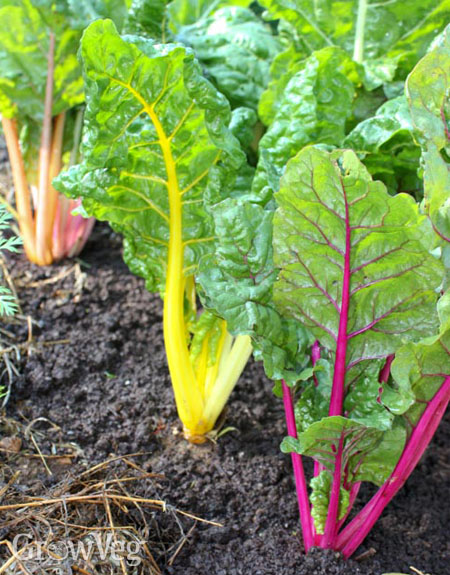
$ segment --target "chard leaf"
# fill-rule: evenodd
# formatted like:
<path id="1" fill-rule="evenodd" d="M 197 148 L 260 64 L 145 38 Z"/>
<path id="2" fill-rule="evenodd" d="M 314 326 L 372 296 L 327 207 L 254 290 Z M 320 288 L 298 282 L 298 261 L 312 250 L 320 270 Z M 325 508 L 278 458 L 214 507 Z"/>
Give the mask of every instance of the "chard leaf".
<path id="1" fill-rule="evenodd" d="M 322 471 L 319 475 L 311 479 L 311 486 L 312 490 L 310 498 L 312 508 L 311 513 L 314 520 L 315 529 L 318 534 L 323 534 L 328 513 L 331 487 L 332 481 L 332 477 L 330 473 L 326 471 Z M 339 500 L 338 520 L 343 519 L 345 517 L 349 504 L 349 492 L 341 486 Z"/>
<path id="2" fill-rule="evenodd" d="M 330 47 L 316 52 L 301 64 L 301 69 L 290 80 L 285 89 L 283 99 L 268 130 L 260 142 L 260 158 L 253 186 L 254 191 L 260 193 L 265 190 L 277 191 L 281 174 L 287 161 L 306 145 L 318 143 L 337 147 L 344 141 L 346 122 L 351 116 L 356 83 L 358 79 L 357 68 L 348 56 L 339 48 Z"/>
<path id="3" fill-rule="evenodd" d="M 82 75 L 77 56 L 82 31 L 92 20 L 108 17 L 114 20 L 119 27 L 123 24 L 127 11 L 127 0 L 59 0 L 55 2 L 51 0 L 0 0 L 0 20 L 2 24 L 0 31 L 0 113 L 8 117 L 19 116 L 23 122 L 42 122 L 44 107 L 45 88 L 47 76 L 47 57 L 51 31 L 55 36 L 55 56 L 53 106 L 53 116 L 84 102 Z"/>
<path id="4" fill-rule="evenodd" d="M 406 440 L 407 434 L 404 426 L 399 422 L 395 420 L 391 429 L 384 432 L 380 435 L 379 441 L 375 446 L 371 446 L 366 454 L 361 456 L 360 452 L 353 455 L 349 466 L 351 470 L 350 482 L 367 481 L 379 486 L 383 484 L 394 469 L 402 453 Z"/>
<path id="5" fill-rule="evenodd" d="M 404 79 L 411 68 L 425 53 L 428 46 L 435 36 L 447 24 L 450 12 L 450 4 L 448 0 L 414 0 L 406 3 L 402 0 L 392 0 L 388 2 L 360 2 L 356 0 L 330 0 L 326 2 L 311 2 L 307 0 L 259 0 L 272 19 L 283 18 L 295 29 L 298 40 L 298 51 L 305 56 L 326 46 L 338 46 L 363 64 L 365 71 L 365 85 L 371 89 L 397 78 Z M 361 33 L 357 33 L 357 20 L 362 24 Z"/>
<path id="6" fill-rule="evenodd" d="M 343 392 L 352 388 L 367 369 L 367 363 L 385 358 L 408 341 L 417 341 L 437 331 L 436 292 L 443 280 L 443 269 L 439 261 L 429 253 L 420 240 L 420 227 L 423 219 L 413 199 L 405 193 L 390 197 L 382 183 L 372 181 L 369 174 L 352 151 L 337 151 L 332 154 L 310 147 L 300 152 L 288 165 L 276 198 L 279 207 L 274 217 L 274 262 L 281 270 L 274 288 L 275 303 L 282 316 L 295 318 L 302 322 L 333 355 L 335 365 L 333 387 Z"/>
<path id="7" fill-rule="evenodd" d="M 124 28 L 125 33 L 147 36 L 158 41 L 165 43 L 170 35 L 168 28 L 167 15 L 167 6 L 171 0 L 132 0 L 130 8 L 128 12 Z"/>
<path id="8" fill-rule="evenodd" d="M 442 334 L 449 330 L 450 330 L 450 290 L 449 288 L 440 299 L 437 306 L 437 309 L 441 325 L 440 333 Z"/>
<path id="9" fill-rule="evenodd" d="M 311 457 L 322 465 L 330 476 L 334 471 L 335 461 L 338 453 L 340 444 L 342 444 L 342 485 L 351 484 L 358 481 L 368 481 L 381 486 L 393 470 L 402 452 L 406 439 L 406 433 L 403 426 L 397 425 L 386 431 L 366 426 L 347 418 L 339 416 L 332 416 L 321 419 L 311 425 L 295 439 L 288 437 L 284 439 L 281 445 L 282 451 L 286 453 L 295 452 Z"/>
<path id="10" fill-rule="evenodd" d="M 424 166 L 424 208 L 430 219 L 435 230 L 438 234 L 448 245 L 443 249 L 449 249 L 450 235 L 450 164 L 445 160 L 443 155 L 435 148 L 433 144 L 429 144 L 429 146 L 424 150 L 422 155 Z"/>
<path id="11" fill-rule="evenodd" d="M 328 415 L 329 403 L 331 392 L 331 378 L 328 378 L 328 382 L 324 383 L 320 379 L 318 385 L 306 384 L 302 390 L 295 406 L 295 415 L 298 431 L 302 432 L 307 430 L 312 424 L 324 418 Z M 329 361 L 327 367 L 329 373 Z M 319 360 L 323 365 L 323 360 Z"/>
<path id="12" fill-rule="evenodd" d="M 213 184 L 226 193 L 226 183 L 234 184 L 233 176 L 245 160 L 238 142 L 227 128 L 230 118 L 229 103 L 203 77 L 193 55 L 183 47 L 170 45 L 156 48 L 151 41 L 135 37 L 122 39 L 111 21 L 96 21 L 85 31 L 81 45 L 87 100 L 82 164 L 60 175 L 54 185 L 72 197 L 82 196 L 85 210 L 99 219 L 108 221 L 126 237 L 125 257 L 131 268 L 146 278 L 148 289 L 163 291 L 165 286 L 169 236 L 183 253 L 183 273 L 185 277 L 193 275 L 201 256 L 213 248 L 214 236 L 213 222 L 205 210 L 203 197 L 210 173 L 214 169 L 215 175 Z"/>
<path id="13" fill-rule="evenodd" d="M 425 209 L 435 229 L 442 239 L 450 243 L 450 164 L 448 160 L 450 152 L 449 120 L 450 116 L 449 91 L 450 87 L 450 25 L 445 32 L 435 48 L 420 61 L 411 73 L 407 80 L 406 89 L 413 121 L 418 133 L 418 138 L 423 150 Z"/>
<path id="14" fill-rule="evenodd" d="M 397 413 L 403 413 L 414 402 L 414 396 L 404 387 L 401 394 L 397 390 L 393 390 L 388 384 L 379 382 L 379 374 L 384 362 L 379 361 L 365 362 L 364 367 L 349 388 L 344 401 L 344 413 L 350 419 L 366 426 L 385 431 L 391 429 L 394 419 L 394 415 L 390 408 L 397 408 Z M 295 407 L 296 422 L 299 431 L 305 431 L 309 426 L 327 416 L 329 409 L 333 376 L 332 372 L 333 366 L 328 360 L 320 359 L 313 370 L 315 377 L 315 386 L 309 382 L 301 389 L 299 397 Z M 297 379 L 304 381 L 301 377 Z"/>
<path id="15" fill-rule="evenodd" d="M 383 430 L 387 430 L 391 428 L 394 417 L 390 410 L 386 409 L 383 399 L 384 387 L 379 381 L 379 374 L 384 362 L 376 360 L 364 363 L 365 369 L 355 375 L 352 384 L 350 385 L 344 401 L 344 413 L 350 418 L 367 426 Z"/>
<path id="16" fill-rule="evenodd" d="M 205 349 L 204 343 L 207 342 L 208 355 L 206 365 L 208 368 L 216 362 L 221 338 L 223 334 L 224 321 L 214 314 L 206 311 L 200 315 L 197 322 L 192 322 L 192 331 L 193 335 L 190 348 L 190 356 L 192 365 L 196 368 L 203 349 Z"/>
<path id="17" fill-rule="evenodd" d="M 406 84 L 406 91 L 410 106 L 413 121 L 418 131 L 419 139 L 421 143 L 433 142 L 438 149 L 444 149 L 448 144 L 448 95 L 450 59 L 450 24 L 437 44 L 417 65 L 408 77 Z"/>
<path id="18" fill-rule="evenodd" d="M 0 28 L 0 113 L 8 117 L 15 117 L 19 111 L 22 116 L 29 116 L 37 121 L 42 121 L 44 109 L 44 100 L 47 75 L 47 57 L 51 31 L 55 36 L 54 103 L 53 114 L 57 114 L 83 101 L 83 87 L 81 73 L 76 56 L 81 32 L 70 28 L 67 14 L 56 11 L 48 1 L 38 8 L 29 0 L 0 0 L 0 20 L 2 24 Z"/>
<path id="19" fill-rule="evenodd" d="M 428 338 L 418 343 L 405 345 L 397 351 L 391 370 L 395 382 L 400 389 L 410 390 L 416 400 L 404 413 L 405 422 L 409 433 L 411 433 L 425 409 L 427 404 L 434 396 L 439 389 L 450 372 L 450 331 L 448 327 L 449 316 L 447 316 L 446 323 L 443 324 L 441 333 L 437 336 Z"/>
<path id="20" fill-rule="evenodd" d="M 228 6 L 237 6 L 248 7 L 252 0 L 174 0 L 169 4 L 168 13 L 170 20 L 170 27 L 173 32 L 177 33 L 181 27 L 193 24 L 200 20 L 207 18 L 213 14 L 218 9 Z"/>
<path id="21" fill-rule="evenodd" d="M 229 127 L 234 136 L 238 139 L 243 149 L 249 150 L 254 137 L 254 129 L 257 122 L 257 117 L 256 113 L 253 109 L 246 107 L 241 107 L 233 109 L 232 116 Z"/>
<path id="22" fill-rule="evenodd" d="M 112 19 L 119 30 L 121 30 L 127 18 L 128 10 L 131 0 L 57 0 L 56 5 L 59 10 L 68 17 L 72 27 L 82 30 L 91 22 L 98 19 L 107 18 Z M 50 5 L 54 3 L 52 0 L 40 0 L 39 4 L 46 4 Z M 37 5 L 36 0 L 32 4 Z"/>
<path id="23" fill-rule="evenodd" d="M 422 186 L 417 174 L 419 168 L 420 150 L 413 138 L 413 126 L 407 102 L 405 97 L 399 97 L 385 103 L 377 110 L 374 116 L 358 124 L 344 140 L 343 145 L 355 151 L 363 161 L 365 166 L 374 178 L 382 180 L 387 187 L 390 193 L 405 191 L 416 194 L 421 190 Z"/>
<path id="24" fill-rule="evenodd" d="M 273 122 L 278 111 L 282 104 L 285 91 L 290 79 L 298 72 L 304 68 L 304 57 L 296 51 L 295 47 L 291 45 L 288 49 L 282 52 L 275 57 L 270 68 L 270 82 L 267 88 L 261 96 L 258 108 L 259 115 L 263 123 L 268 126 Z"/>
<path id="25" fill-rule="evenodd" d="M 177 34 L 177 40 L 193 48 L 197 57 L 207 71 L 212 81 L 222 93 L 226 95 L 232 106 L 246 106 L 256 109 L 261 95 L 267 84 L 271 60 L 280 50 L 278 39 L 272 35 L 270 28 L 266 25 L 250 10 L 237 6 L 223 7 L 207 18 L 202 18 L 192 25 L 182 27 Z"/>
<path id="26" fill-rule="evenodd" d="M 251 335 L 256 357 L 263 360 L 267 375 L 273 379 L 285 379 L 291 383 L 297 380 L 299 374 L 305 366 L 305 350 L 308 340 L 305 330 L 297 321 L 283 318 L 275 309 L 272 298 L 273 285 L 278 271 L 274 267 L 271 241 L 273 213 L 245 198 L 223 200 L 210 208 L 215 223 L 216 243 L 214 251 L 201 260 L 197 279 L 203 289 L 202 299 L 205 305 L 227 321 L 227 328 L 232 335 L 243 334 Z"/>

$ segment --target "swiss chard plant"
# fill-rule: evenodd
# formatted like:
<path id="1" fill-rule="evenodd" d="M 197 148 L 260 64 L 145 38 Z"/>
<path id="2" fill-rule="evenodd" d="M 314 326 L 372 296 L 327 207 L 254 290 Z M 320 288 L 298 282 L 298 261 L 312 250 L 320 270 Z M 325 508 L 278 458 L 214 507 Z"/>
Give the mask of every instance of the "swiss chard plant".
<path id="1" fill-rule="evenodd" d="M 450 369 L 449 293 L 438 299 L 444 280 L 444 268 L 437 254 L 430 253 L 435 241 L 434 232 L 411 195 L 390 196 L 381 182 L 375 182 L 353 151 L 326 152 L 309 146 L 289 162 L 276 197 L 278 208 L 274 214 L 255 203 L 228 200 L 217 204 L 213 210 L 220 247 L 201 261 L 199 279 L 205 291 L 205 303 L 226 319 L 232 332 L 251 335 L 256 352 L 264 361 L 267 374 L 282 381 L 277 389 L 284 399 L 289 437 L 282 444 L 283 451 L 292 452 L 305 547 L 320 546 L 342 551 L 347 558 L 359 546 L 383 510 L 411 473 L 427 446 L 450 400 Z M 380 489 L 361 512 L 346 523 L 363 480 L 376 484 Z M 315 463 L 309 490 L 301 457 L 311 457 Z"/>
<path id="2" fill-rule="evenodd" d="M 191 51 L 180 45 L 157 45 L 151 40 L 135 36 L 120 37 L 112 21 L 94 22 L 84 33 L 81 48 L 87 102 L 81 164 L 61 174 L 56 186 L 73 197 L 82 197 L 85 211 L 100 220 L 106 220 L 125 236 L 125 259 L 132 270 L 145 277 L 149 290 L 160 292 L 164 302 L 164 336 L 166 352 L 179 415 L 183 423 L 186 437 L 193 441 L 203 441 L 206 434 L 212 430 L 251 353 L 251 345 L 249 336 L 231 337 L 224 320 L 209 312 L 203 313 L 197 309 L 197 289 L 195 276 L 200 258 L 214 249 L 215 236 L 214 223 L 205 206 L 207 198 L 221 199 L 237 191 L 247 176 L 246 160 L 239 143 L 229 126 L 235 126 L 227 99 L 205 79 Z"/>
<path id="3" fill-rule="evenodd" d="M 0 113 L 10 161 L 15 191 L 16 207 L 14 213 L 18 220 L 26 254 L 32 262 L 43 265 L 80 252 L 93 226 L 93 220 L 87 220 L 79 215 L 72 215 L 72 211 L 80 205 L 77 199 L 71 200 L 59 195 L 50 182 L 64 168 L 78 161 L 84 97 L 81 71 L 77 58 L 77 52 L 83 27 L 91 20 L 111 13 L 120 22 L 126 15 L 126 2 L 95 2 L 95 9 L 91 2 L 10 0 L 0 0 Z"/>
<path id="4" fill-rule="evenodd" d="M 444 274 L 442 266 L 423 241 L 426 228 L 414 200 L 405 193 L 390 197 L 380 182 L 374 182 L 352 152 L 338 152 L 333 155 L 307 148 L 289 163 L 276 198 L 279 206 L 274 218 L 274 253 L 280 273 L 274 288 L 274 303 L 282 314 L 299 320 L 308 328 L 324 351 L 323 363 L 328 363 L 329 379 L 321 380 L 317 371 L 317 386 L 309 383 L 297 389 L 297 411 L 300 415 L 300 433 L 292 423 L 294 415 L 292 392 L 285 384 L 283 390 L 291 438 L 283 443 L 283 450 L 312 457 L 317 464 L 311 495 L 311 543 L 340 550 L 348 557 L 357 548 L 385 506 L 407 479 L 431 438 L 450 398 L 449 356 L 450 334 L 444 320 L 440 329 L 436 305 Z M 362 512 L 343 528 L 342 520 L 348 515 L 362 480 L 380 485 L 380 490 Z M 299 486 L 300 500 L 306 492 Z M 312 370 L 321 368 L 318 360 Z"/>
<path id="5" fill-rule="evenodd" d="M 260 143 L 258 165 L 248 198 L 232 197 L 211 206 L 217 237 L 217 248 L 200 261 L 198 279 L 203 288 L 205 306 L 226 319 L 231 333 L 251 335 L 256 357 L 263 360 L 266 373 L 276 381 L 275 392 L 284 398 L 288 435 L 281 447 L 292 455 L 305 549 L 316 546 L 339 550 L 348 558 L 362 542 L 383 510 L 405 482 L 428 445 L 450 399 L 450 351 L 448 271 L 449 166 L 448 161 L 448 84 L 449 72 L 448 31 L 442 33 L 428 49 L 427 45 L 448 19 L 449 3 L 415 4 L 403 23 L 410 31 L 393 29 L 398 39 L 382 52 L 374 26 L 376 10 L 402 10 L 400 3 L 375 4 L 348 2 L 339 14 L 349 22 L 357 18 L 347 42 L 339 34 L 338 22 L 321 10 L 311 15 L 311 2 L 264 2 L 274 16 L 286 18 L 284 32 L 292 44 L 271 66 L 280 75 L 263 96 L 258 110 L 269 128 Z M 375 484 L 379 489 L 359 513 L 350 515 L 363 480 Z M 314 459 L 314 474 L 308 482 L 303 466 L 303 456 Z M 403 94 L 407 70 L 426 54 L 407 79 L 407 91 Z M 286 85 L 282 66 L 293 72 Z M 283 5 L 288 12 L 271 11 Z M 334 150 L 343 145 L 355 150 Z"/>

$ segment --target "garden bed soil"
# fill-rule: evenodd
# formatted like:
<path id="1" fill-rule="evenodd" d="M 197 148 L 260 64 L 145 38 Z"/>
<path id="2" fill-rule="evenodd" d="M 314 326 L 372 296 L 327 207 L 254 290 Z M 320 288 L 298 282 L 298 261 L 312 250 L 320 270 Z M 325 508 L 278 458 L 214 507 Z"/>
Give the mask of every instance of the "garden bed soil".
<path id="1" fill-rule="evenodd" d="M 27 422 L 42 416 L 60 427 L 63 440 L 78 445 L 81 451 L 77 463 L 69 468 L 72 474 L 113 454 L 147 452 L 136 459 L 145 468 L 166 475 L 159 495 L 172 505 L 223 524 L 223 528 L 198 525 L 171 567 L 162 566 L 166 575 L 381 575 L 387 572 L 409 572 L 410 565 L 432 575 L 448 575 L 450 562 L 449 523 L 450 509 L 449 420 L 443 421 L 429 449 L 407 484 L 390 505 L 356 555 L 367 554 L 366 559 L 344 563 L 335 553 L 313 550 L 306 558 L 302 550 L 290 458 L 278 450 L 284 431 L 282 404 L 271 393 L 271 386 L 260 365 L 250 361 L 228 405 L 225 426 L 232 428 L 217 441 L 200 446 L 190 445 L 181 436 L 164 353 L 162 330 L 162 308 L 160 298 L 147 292 L 142 279 L 132 276 L 121 259 L 121 240 L 104 225 L 98 225 L 80 260 L 41 269 L 16 256 L 9 259 L 10 270 L 17 286 L 23 313 L 33 318 L 34 349 L 22 358 L 20 379 L 16 380 L 7 408 L 7 416 Z M 41 467 L 34 477 L 25 473 L 20 481 L 23 488 L 37 495 L 67 472 L 67 466 L 49 478 Z M 22 342 L 28 337 L 28 327 L 24 324 L 9 327 Z M 370 488 L 363 491 L 363 497 L 371 494 Z"/>

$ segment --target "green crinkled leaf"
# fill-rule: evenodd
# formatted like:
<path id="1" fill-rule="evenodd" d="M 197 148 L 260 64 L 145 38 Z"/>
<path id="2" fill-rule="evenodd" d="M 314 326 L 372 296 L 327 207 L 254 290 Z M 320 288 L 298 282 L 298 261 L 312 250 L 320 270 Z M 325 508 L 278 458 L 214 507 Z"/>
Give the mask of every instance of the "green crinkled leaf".
<path id="1" fill-rule="evenodd" d="M 71 26 L 82 30 L 91 22 L 98 19 L 109 18 L 113 20 L 117 28 L 121 30 L 127 18 L 131 0 L 56 0 L 56 4 L 57 8 L 61 13 L 66 14 Z M 34 5 L 41 3 L 54 4 L 53 0 L 41 0 L 37 2 L 33 0 Z"/>
<path id="2" fill-rule="evenodd" d="M 280 50 L 279 41 L 273 36 L 269 27 L 250 10 L 236 6 L 231 6 L 220 9 L 208 18 L 203 18 L 191 25 L 181 28 L 176 35 L 178 40 L 194 49 L 196 56 L 207 71 L 211 80 L 223 94 L 227 96 L 232 106 L 245 106 L 256 109 L 261 95 L 267 84 L 271 60 Z"/>
<path id="3" fill-rule="evenodd" d="M 145 277 L 149 288 L 155 291 L 164 289 L 168 248 L 170 219 L 180 213 L 169 208 L 169 192 L 181 213 L 185 277 L 193 274 L 200 258 L 214 247 L 213 221 L 205 211 L 203 197 L 210 173 L 215 167 L 214 185 L 219 186 L 223 194 L 226 190 L 225 182 L 234 183 L 237 169 L 244 163 L 244 156 L 237 141 L 228 130 L 230 112 L 228 102 L 203 77 L 193 55 L 183 47 L 171 46 L 156 48 L 152 42 L 133 37 L 122 40 L 111 21 L 96 21 L 85 31 L 81 45 L 87 100 L 82 164 L 60 175 L 54 185 L 72 197 L 82 196 L 86 212 L 110 223 L 126 237 L 125 257 L 131 268 Z"/>
<path id="4" fill-rule="evenodd" d="M 379 373 L 385 361 L 374 361 L 364 363 L 364 369 L 354 377 L 355 381 L 350 385 L 344 401 L 344 413 L 351 419 L 359 422 L 367 426 L 383 430 L 387 430 L 391 428 L 394 417 L 392 413 L 386 408 L 383 399 L 383 386 L 379 381 Z"/>
<path id="5" fill-rule="evenodd" d="M 443 29 L 450 17 L 450 2 L 446 0 L 414 0 L 407 3 L 402 0 L 393 0 L 386 2 L 367 3 L 356 0 L 330 0 L 326 2 L 311 2 L 307 0 L 260 0 L 272 19 L 285 19 L 295 30 L 297 39 L 297 50 L 305 56 L 316 50 L 332 45 L 340 47 L 357 60 L 362 62 L 365 69 L 365 84 L 370 90 L 397 77 L 404 79 L 411 68 L 425 53 L 428 46 L 438 31 Z M 363 25 L 359 43 L 355 42 L 358 17 Z"/>
<path id="6" fill-rule="evenodd" d="M 429 216 L 434 228 L 442 239 L 449 243 L 450 241 L 450 164 L 434 146 L 431 142 L 424 151 L 422 155 L 424 166 L 424 209 Z"/>
<path id="7" fill-rule="evenodd" d="M 217 360 L 217 356 L 220 340 L 222 335 L 223 321 L 216 315 L 206 311 L 200 315 L 197 321 L 193 324 L 193 335 L 190 347 L 190 356 L 192 364 L 195 366 L 202 351 L 206 337 L 208 339 L 208 360 L 207 367 L 214 365 Z"/>
<path id="8" fill-rule="evenodd" d="M 177 33 L 181 27 L 193 24 L 199 20 L 207 18 L 215 13 L 219 9 L 228 6 L 237 6 L 248 7 L 252 0 L 174 0 L 169 4 L 168 13 L 170 20 L 170 27 L 173 32 Z"/>
<path id="9" fill-rule="evenodd" d="M 274 300 L 282 316 L 298 318 L 331 353 L 336 351 L 343 293 L 349 297 L 345 350 L 345 385 L 351 385 L 367 369 L 366 362 L 384 358 L 408 341 L 417 341 L 436 331 L 438 318 L 435 309 L 437 297 L 435 291 L 443 281 L 443 269 L 439 261 L 422 245 L 420 227 L 423 217 L 419 216 L 416 204 L 410 196 L 403 193 L 391 198 L 381 182 L 373 182 L 364 167 L 352 151 L 329 153 L 310 147 L 304 149 L 289 163 L 276 198 L 279 207 L 274 218 L 274 244 L 275 264 L 282 270 L 274 287 Z M 344 291 L 344 267 L 346 253 L 349 259 L 349 286 Z M 346 229 L 350 233 L 349 243 L 346 247 Z"/>
<path id="10" fill-rule="evenodd" d="M 261 96 L 258 108 L 259 115 L 263 123 L 268 126 L 272 123 L 278 111 L 282 104 L 286 87 L 292 77 L 304 67 L 303 61 L 304 59 L 303 55 L 298 53 L 293 45 L 276 56 L 273 61 L 270 68 L 270 82 L 267 88 Z"/>
<path id="11" fill-rule="evenodd" d="M 439 300 L 437 305 L 437 309 L 440 321 L 441 326 L 440 333 L 444 333 L 450 329 L 450 289 L 448 289 Z"/>
<path id="12" fill-rule="evenodd" d="M 389 101 L 381 106 L 373 117 L 359 123 L 345 139 L 343 145 L 355 151 L 363 161 L 368 170 L 375 179 L 383 180 L 391 194 L 404 191 L 420 196 L 422 184 L 417 175 L 420 161 L 420 150 L 413 138 L 413 127 L 407 101 L 403 96 Z"/>
<path id="13" fill-rule="evenodd" d="M 245 107 L 234 108 L 229 127 L 234 136 L 238 139 L 243 149 L 248 150 L 254 138 L 254 129 L 257 122 L 257 115 L 253 109 Z"/>
<path id="14" fill-rule="evenodd" d="M 333 146 L 340 146 L 345 136 L 346 121 L 351 117 L 356 82 L 358 78 L 356 66 L 343 51 L 337 48 L 327 48 L 315 53 L 302 63 L 302 69 L 291 78 L 284 91 L 284 96 L 272 123 L 260 143 L 260 159 L 252 188 L 259 193 L 266 188 L 272 191 L 278 191 L 279 179 L 288 160 L 301 150 L 305 145 L 318 143 Z"/>
<path id="15" fill-rule="evenodd" d="M 39 9 L 29 0 L 0 0 L 0 20 L 2 24 L 0 28 L 0 102 L 2 106 L 0 113 L 10 117 L 17 115 L 18 111 L 23 115 L 30 116 L 39 121 L 43 118 L 45 89 L 47 74 L 47 55 L 49 46 L 50 30 L 55 34 L 54 106 L 52 113 L 56 114 L 83 101 L 83 87 L 80 69 L 76 56 L 81 32 L 71 29 L 68 25 L 66 15 L 45 6 Z"/>
<path id="16" fill-rule="evenodd" d="M 331 474 L 326 471 L 322 471 L 319 475 L 311 479 L 311 486 L 312 490 L 310 498 L 312 506 L 311 514 L 314 520 L 315 529 L 318 534 L 323 534 L 324 532 L 328 512 L 332 480 Z M 338 518 L 339 520 L 344 518 L 348 509 L 349 503 L 349 492 L 341 486 L 339 500 Z"/>
<path id="17" fill-rule="evenodd" d="M 334 471 L 335 459 L 338 452 L 340 442 L 342 441 L 342 467 L 344 471 L 343 478 L 346 484 L 364 480 L 381 486 L 393 470 L 402 452 L 406 439 L 406 433 L 403 426 L 397 425 L 386 431 L 366 426 L 347 418 L 339 416 L 332 416 L 323 418 L 309 426 L 306 430 L 298 435 L 298 439 L 288 437 L 283 440 L 281 448 L 284 453 L 295 452 L 311 457 L 322 465 L 331 475 Z"/>
<path id="18" fill-rule="evenodd" d="M 429 216 L 435 229 L 443 239 L 450 241 L 450 164 L 448 160 L 450 152 L 449 140 L 450 110 L 449 96 L 450 84 L 450 27 L 449 25 L 439 42 L 417 65 L 411 73 L 407 80 L 406 89 L 412 117 L 423 152 L 424 176 L 425 211 Z"/>
<path id="19" fill-rule="evenodd" d="M 379 374 L 384 362 L 379 360 L 363 363 L 364 367 L 354 378 L 354 382 L 349 386 L 344 402 L 344 414 L 350 419 L 366 426 L 385 431 L 391 428 L 394 420 L 394 413 L 403 413 L 414 402 L 414 396 L 405 389 L 400 393 L 387 384 L 379 382 Z M 295 408 L 297 426 L 299 431 L 305 431 L 312 424 L 328 415 L 330 402 L 333 376 L 333 365 L 328 359 L 320 358 L 314 368 L 308 368 L 315 373 L 315 385 L 310 380 L 301 390 Z M 300 382 L 307 379 L 299 377 Z M 312 377 L 312 373 L 307 376 Z"/>
<path id="20" fill-rule="evenodd" d="M 354 471 L 351 482 L 363 481 L 371 482 L 380 487 L 386 480 L 395 467 L 402 453 L 406 440 L 406 431 L 404 426 L 398 421 L 394 421 L 392 428 L 383 432 L 377 445 L 370 448 L 366 456 L 361 458 L 359 454 L 355 454 L 352 458 L 350 466 Z"/>
<path id="21" fill-rule="evenodd" d="M 450 61 L 450 24 L 444 34 L 440 43 L 433 49 L 418 63 L 409 76 L 406 83 L 406 92 L 409 102 L 413 122 L 419 132 L 419 141 L 427 143 L 431 140 L 439 150 L 448 146 L 448 111 L 449 104 L 448 100 Z"/>
<path id="22" fill-rule="evenodd" d="M 304 386 L 295 405 L 295 415 L 298 431 L 302 432 L 307 430 L 310 425 L 322 419 L 328 415 L 331 390 L 331 378 L 325 384 L 321 379 L 316 386 L 311 381 Z M 329 374 L 330 365 L 328 361 L 326 367 Z M 319 365 L 324 364 L 324 360 L 319 360 Z"/>
<path id="23" fill-rule="evenodd" d="M 119 25 L 124 21 L 127 11 L 127 0 L 39 0 L 0 0 L 0 20 L 3 24 L 0 28 L 0 112 L 8 118 L 20 114 L 22 121 L 35 121 L 40 123 L 43 117 L 45 89 L 47 76 L 47 58 L 51 31 L 55 36 L 55 56 L 53 110 L 54 115 L 82 103 L 84 99 L 82 77 L 77 55 L 82 30 L 94 19 L 110 17 Z"/>
<path id="24" fill-rule="evenodd" d="M 273 286 L 277 273 L 273 263 L 271 236 L 273 213 L 245 199 L 236 199 L 223 200 L 210 208 L 215 226 L 216 242 L 214 251 L 201 261 L 197 278 L 203 289 L 203 300 L 207 308 L 212 309 L 227 321 L 227 327 L 230 333 L 251 335 L 256 358 L 263 359 L 267 375 L 274 379 L 285 379 L 290 382 L 295 381 L 305 365 L 306 360 L 304 352 L 308 339 L 304 329 L 297 321 L 282 318 L 274 307 L 272 299 Z"/>
<path id="25" fill-rule="evenodd" d="M 132 34 L 147 36 L 158 41 L 166 42 L 171 35 L 168 29 L 167 6 L 171 0 L 132 0 L 130 8 L 128 12 L 124 28 L 124 32 Z"/>
<path id="26" fill-rule="evenodd" d="M 412 431 L 411 426 L 417 423 L 426 407 L 426 402 L 430 401 L 441 386 L 445 378 L 450 375 L 450 331 L 448 327 L 448 316 L 445 316 L 441 333 L 437 336 L 431 337 L 418 343 L 405 345 L 397 351 L 391 370 L 396 384 L 400 389 L 408 390 L 415 398 L 414 404 L 404 411 L 408 432 Z"/>

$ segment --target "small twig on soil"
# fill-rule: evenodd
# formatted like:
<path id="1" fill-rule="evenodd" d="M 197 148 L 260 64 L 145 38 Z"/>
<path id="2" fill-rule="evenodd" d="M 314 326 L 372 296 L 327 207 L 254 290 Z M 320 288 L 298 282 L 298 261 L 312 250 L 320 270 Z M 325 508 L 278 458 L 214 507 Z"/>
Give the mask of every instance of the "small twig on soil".
<path id="1" fill-rule="evenodd" d="M 36 449 L 41 460 L 48 475 L 51 476 L 53 475 L 52 472 L 48 466 L 48 465 L 45 458 L 40 449 L 32 433 L 30 433 L 30 437 L 33 444 Z"/>
<path id="2" fill-rule="evenodd" d="M 108 499 L 109 498 L 105 496 L 104 502 L 107 515 L 111 531 L 112 531 L 114 541 L 117 547 L 118 544 L 117 537 L 117 536 L 112 516 L 110 506 Z M 120 563 L 123 575 L 128 575 L 128 574 L 123 556 L 120 559 Z"/>
<path id="3" fill-rule="evenodd" d="M 33 339 L 33 324 L 31 316 L 28 315 L 27 317 L 28 331 L 27 343 L 30 345 L 32 343 Z"/>
<path id="4" fill-rule="evenodd" d="M 30 342 L 27 341 L 26 343 L 17 344 L 8 348 L 0 349 L 0 355 L 8 354 L 17 349 L 22 350 L 27 350 L 31 348 L 35 349 L 40 346 L 46 347 L 50 346 L 61 345 L 66 345 L 71 343 L 71 340 L 67 339 L 61 339 L 61 340 Z"/>
<path id="5" fill-rule="evenodd" d="M 176 558 L 185 544 L 186 542 L 192 534 L 196 526 L 196 523 L 194 523 L 188 532 L 184 537 L 183 535 L 182 541 L 181 541 L 173 555 L 172 555 L 168 561 L 168 566 L 172 566 Z"/>
<path id="6" fill-rule="evenodd" d="M 376 550 L 372 547 L 365 551 L 353 559 L 356 561 L 362 561 L 367 559 L 371 557 L 376 554 Z"/>
<path id="7" fill-rule="evenodd" d="M 430 575 L 425 573 L 424 573 L 416 568 L 412 566 L 410 566 L 410 568 L 412 571 L 418 575 Z"/>
<path id="8" fill-rule="evenodd" d="M 3 486 L 0 490 L 0 501 L 1 501 L 4 495 L 14 484 L 17 480 L 20 475 L 20 471 L 18 471 L 14 473 L 14 474 L 9 480 L 7 484 Z"/>
<path id="9" fill-rule="evenodd" d="M 97 472 L 109 466 L 112 462 L 124 461 L 129 458 L 136 457 L 145 456 L 150 454 L 150 452 L 136 452 L 136 453 L 119 456 L 112 457 L 107 460 L 95 465 L 87 470 L 80 474 L 80 478 Z"/>
<path id="10" fill-rule="evenodd" d="M 27 283 L 28 282 L 17 282 L 17 285 L 21 287 L 32 288 L 39 288 L 43 286 L 50 285 L 56 283 L 61 280 L 64 279 L 76 271 L 80 267 L 78 263 L 76 263 L 69 268 L 64 268 L 57 274 L 48 278 Z"/>

